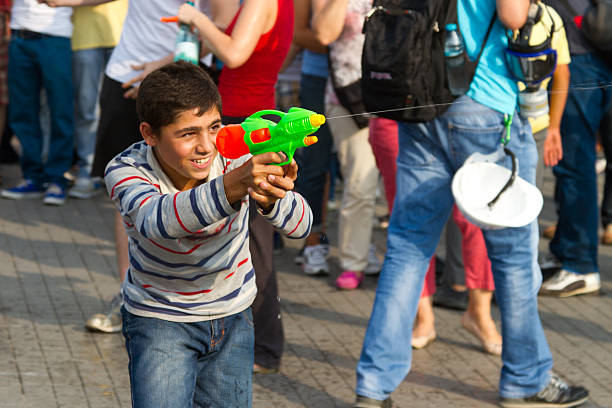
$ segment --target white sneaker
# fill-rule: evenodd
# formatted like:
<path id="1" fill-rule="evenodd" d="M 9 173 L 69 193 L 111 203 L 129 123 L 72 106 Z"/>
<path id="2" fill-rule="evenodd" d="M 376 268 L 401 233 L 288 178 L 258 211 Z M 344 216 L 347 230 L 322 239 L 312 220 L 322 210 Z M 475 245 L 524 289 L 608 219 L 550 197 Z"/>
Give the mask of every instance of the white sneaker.
<path id="1" fill-rule="evenodd" d="M 70 197 L 82 199 L 88 199 L 93 197 L 98 194 L 102 191 L 100 181 L 89 177 L 78 177 L 75 181 L 72 187 L 69 189 L 68 194 Z"/>
<path id="2" fill-rule="evenodd" d="M 329 257 L 330 249 L 329 239 L 325 233 L 321 232 L 320 234 L 319 232 L 319 244 L 323 249 L 325 253 L 325 258 L 327 259 Z M 295 257 L 294 260 L 295 264 L 300 265 L 304 263 L 305 261 L 304 253 L 304 249 L 307 247 L 305 245 Z"/>
<path id="3" fill-rule="evenodd" d="M 303 259 L 302 268 L 305 274 L 310 275 L 325 274 L 329 274 L 329 266 L 326 259 L 329 251 L 328 246 L 321 244 L 310 246 L 308 246 L 303 249 Z"/>
<path id="4" fill-rule="evenodd" d="M 121 293 L 118 293 L 111 301 L 108 306 L 108 309 L 106 313 L 97 313 L 88 319 L 85 325 L 88 330 L 107 333 L 116 333 L 121 331 L 122 327 L 122 317 L 120 309 L 123 304 L 123 298 Z"/>
<path id="5" fill-rule="evenodd" d="M 585 294 L 599 291 L 601 286 L 599 273 L 578 274 L 562 269 L 552 277 L 543 283 L 539 293 L 543 295 L 562 297 L 567 297 L 581 294 Z"/>
<path id="6" fill-rule="evenodd" d="M 369 249 L 368 256 L 368 263 L 362 272 L 367 275 L 375 275 L 379 273 L 382 269 L 383 261 L 378 257 L 375 245 L 371 244 Z"/>

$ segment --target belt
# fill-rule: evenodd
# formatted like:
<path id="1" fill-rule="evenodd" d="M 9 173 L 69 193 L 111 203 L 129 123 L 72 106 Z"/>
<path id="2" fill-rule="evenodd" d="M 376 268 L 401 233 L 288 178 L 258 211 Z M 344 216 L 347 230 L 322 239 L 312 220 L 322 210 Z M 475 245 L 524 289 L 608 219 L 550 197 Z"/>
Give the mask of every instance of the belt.
<path id="1" fill-rule="evenodd" d="M 11 30 L 13 36 L 15 36 L 24 39 L 40 39 L 48 37 L 50 37 L 50 35 L 45 34 L 37 32 L 35 32 L 27 30 L 20 30 L 15 29 Z"/>

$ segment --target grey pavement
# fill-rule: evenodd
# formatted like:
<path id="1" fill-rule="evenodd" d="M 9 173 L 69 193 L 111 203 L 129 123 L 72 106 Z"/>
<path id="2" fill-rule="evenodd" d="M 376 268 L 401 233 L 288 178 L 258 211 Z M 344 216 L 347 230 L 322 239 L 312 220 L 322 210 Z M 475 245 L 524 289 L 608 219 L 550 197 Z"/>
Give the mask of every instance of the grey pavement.
<path id="1" fill-rule="evenodd" d="M 121 334 L 94 334 L 84 330 L 84 322 L 91 314 L 104 310 L 106 304 L 118 290 L 112 234 L 113 205 L 104 196 L 89 200 L 70 200 L 62 207 L 43 206 L 40 200 L 13 201 L 0 199 L 0 407 L 130 407 L 130 399 L 126 354 Z M 280 374 L 254 376 L 253 407 L 349 407 L 354 400 L 355 369 L 374 296 L 376 277 L 367 277 L 362 289 L 348 292 L 335 290 L 332 283 L 339 272 L 336 246 L 332 247 L 332 270 L 329 277 L 308 277 L 292 262 L 301 245 L 292 241 L 276 259 L 286 338 L 285 351 Z M 460 326 L 461 312 L 436 308 L 437 340 L 425 349 L 413 352 L 413 369 L 393 395 L 397 407 L 496 407 L 500 359 L 481 352 L 475 339 Z M 587 386 L 591 393 L 590 407 L 612 407 L 612 248 L 600 246 L 600 255 L 603 286 L 601 294 L 564 299 L 540 298 L 541 314 L 555 360 L 555 369 L 571 381 Z M 554 224 L 554 209 L 551 201 L 552 175 L 547 172 L 545 189 L 546 205 L 540 220 L 544 226 Z M 18 165 L 0 166 L 4 187 L 13 185 L 20 177 Z M 337 214 L 331 211 L 329 230 L 332 243 L 336 242 Z M 374 239 L 381 252 L 385 249 L 385 231 L 376 229 Z M 541 248 L 546 249 L 547 240 L 542 239 Z M 494 309 L 495 318 L 499 323 L 499 312 Z"/>

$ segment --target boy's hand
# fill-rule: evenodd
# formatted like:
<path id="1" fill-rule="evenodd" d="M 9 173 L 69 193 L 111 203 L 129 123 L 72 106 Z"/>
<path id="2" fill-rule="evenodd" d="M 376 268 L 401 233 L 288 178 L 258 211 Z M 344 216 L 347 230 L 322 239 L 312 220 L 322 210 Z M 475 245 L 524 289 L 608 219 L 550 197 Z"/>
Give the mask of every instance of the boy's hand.
<path id="1" fill-rule="evenodd" d="M 561 137 L 560 130 L 559 128 L 549 128 L 548 129 L 546 138 L 544 142 L 543 149 L 543 157 L 545 165 L 551 167 L 556 165 L 563 157 L 563 153 Z"/>
<path id="2" fill-rule="evenodd" d="M 286 160 L 286 156 L 282 153 L 269 152 L 254 156 L 246 162 L 240 167 L 226 174 L 224 178 L 224 185 L 228 202 L 231 204 L 239 200 L 247 193 L 265 210 L 270 210 L 276 201 L 284 197 L 286 193 L 294 188 L 294 182 L 297 176 L 297 165 L 294 160 L 290 164 L 283 166 L 279 166 L 271 163 L 281 163 Z"/>
<path id="3" fill-rule="evenodd" d="M 267 213 L 271 210 L 277 200 L 281 199 L 285 196 L 287 191 L 293 190 L 295 181 L 297 177 L 297 171 L 298 167 L 296 162 L 293 159 L 292 162 L 284 166 L 280 167 L 283 172 L 283 176 L 279 176 L 274 174 L 269 174 L 266 179 L 266 180 L 258 184 L 259 190 L 249 189 L 249 194 Z M 282 152 L 279 156 L 281 162 L 286 160 L 286 156 Z"/>

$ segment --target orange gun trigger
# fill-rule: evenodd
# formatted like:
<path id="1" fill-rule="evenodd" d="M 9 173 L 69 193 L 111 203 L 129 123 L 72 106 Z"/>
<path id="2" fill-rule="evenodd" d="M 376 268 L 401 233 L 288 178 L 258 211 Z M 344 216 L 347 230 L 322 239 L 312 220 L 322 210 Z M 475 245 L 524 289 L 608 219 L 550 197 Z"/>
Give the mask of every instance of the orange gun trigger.
<path id="1" fill-rule="evenodd" d="M 315 136 L 307 136 L 309 137 L 305 137 L 304 142 L 305 146 L 309 146 L 318 142 L 318 138 Z M 320 116 L 322 116 L 321 114 Z"/>

